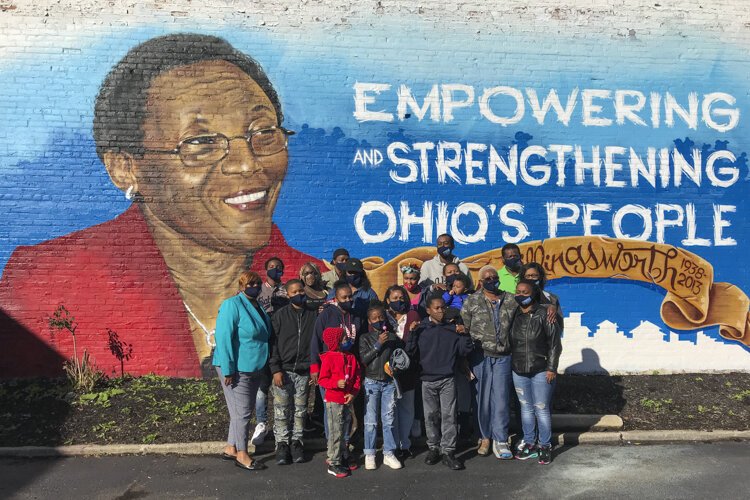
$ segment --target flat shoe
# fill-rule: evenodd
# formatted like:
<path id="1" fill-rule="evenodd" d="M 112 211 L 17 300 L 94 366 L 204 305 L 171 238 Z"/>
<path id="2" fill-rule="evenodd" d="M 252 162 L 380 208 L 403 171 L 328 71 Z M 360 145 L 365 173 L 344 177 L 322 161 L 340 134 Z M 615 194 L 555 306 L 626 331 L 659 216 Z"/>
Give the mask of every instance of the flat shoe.
<path id="1" fill-rule="evenodd" d="M 232 461 L 236 460 L 236 456 L 234 455 L 226 454 L 228 453 L 223 452 L 220 456 L 221 459 L 227 461 Z"/>
<path id="2" fill-rule="evenodd" d="M 243 469 L 252 471 L 263 470 L 267 468 L 264 464 L 261 463 L 257 460 L 253 460 L 253 462 L 249 466 L 242 463 L 236 460 L 234 461 L 235 465 Z"/>

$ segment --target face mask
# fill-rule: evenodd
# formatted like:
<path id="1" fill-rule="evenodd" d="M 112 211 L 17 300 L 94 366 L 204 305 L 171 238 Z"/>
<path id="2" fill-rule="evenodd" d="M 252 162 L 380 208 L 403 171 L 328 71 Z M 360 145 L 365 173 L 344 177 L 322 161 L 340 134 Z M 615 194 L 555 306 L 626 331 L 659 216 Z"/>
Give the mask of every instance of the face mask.
<path id="1" fill-rule="evenodd" d="M 445 282 L 448 287 L 452 287 L 457 277 L 457 275 L 453 274 L 455 275 L 451 275 L 445 278 Z"/>
<path id="2" fill-rule="evenodd" d="M 397 313 L 402 314 L 408 312 L 409 308 L 409 304 L 403 300 L 396 301 L 392 301 L 389 305 L 390 309 Z"/>
<path id="3" fill-rule="evenodd" d="M 349 338 L 346 338 L 340 345 L 340 349 L 343 351 L 349 351 L 351 348 L 353 344 L 353 340 Z"/>
<path id="4" fill-rule="evenodd" d="M 345 271 L 345 267 L 346 263 L 344 262 L 339 262 L 335 263 L 335 265 L 336 269 L 341 273 L 342 273 Z"/>
<path id="5" fill-rule="evenodd" d="M 531 304 L 533 300 L 531 296 L 515 295 L 515 299 L 517 303 L 521 306 L 525 307 Z"/>
<path id="6" fill-rule="evenodd" d="M 404 283 L 404 287 L 408 290 L 407 291 L 414 293 L 418 291 L 419 289 L 419 285 L 416 283 Z"/>
<path id="7" fill-rule="evenodd" d="M 352 300 L 347 302 L 338 302 L 338 306 L 344 311 L 347 312 L 351 312 L 353 308 L 353 304 Z"/>
<path id="8" fill-rule="evenodd" d="M 535 280 L 534 282 L 536 285 L 541 287 L 541 280 Z"/>
<path id="9" fill-rule="evenodd" d="M 297 307 L 302 307 L 306 304 L 307 300 L 307 296 L 304 294 L 299 294 L 290 298 L 290 302 L 294 305 L 299 306 Z"/>
<path id="10" fill-rule="evenodd" d="M 283 275 L 283 269 L 277 267 L 275 268 L 268 269 L 266 273 L 268 277 L 275 281 L 279 281 Z"/>
<path id="11" fill-rule="evenodd" d="M 512 257 L 514 258 L 504 259 L 505 266 L 512 271 L 518 271 L 522 265 L 520 257 Z"/>
<path id="12" fill-rule="evenodd" d="M 244 291 L 245 294 L 250 298 L 254 299 L 258 297 L 261 291 L 261 287 L 259 286 L 248 286 Z"/>
<path id="13" fill-rule="evenodd" d="M 442 257 L 447 259 L 451 257 L 452 255 L 452 249 L 449 247 L 439 247 L 437 250 L 438 254 Z"/>
<path id="14" fill-rule="evenodd" d="M 377 321 L 379 322 L 371 323 L 371 328 L 375 331 L 379 332 L 383 332 L 384 330 L 385 323 L 382 321 Z"/>
<path id="15" fill-rule="evenodd" d="M 363 277 L 361 274 L 357 274 L 351 275 L 347 274 L 346 277 L 347 282 L 351 285 L 355 287 L 360 287 L 362 283 Z"/>
<path id="16" fill-rule="evenodd" d="M 494 280 L 496 281 L 487 282 L 483 282 L 483 288 L 489 292 L 498 295 L 500 294 L 499 285 L 499 280 Z"/>

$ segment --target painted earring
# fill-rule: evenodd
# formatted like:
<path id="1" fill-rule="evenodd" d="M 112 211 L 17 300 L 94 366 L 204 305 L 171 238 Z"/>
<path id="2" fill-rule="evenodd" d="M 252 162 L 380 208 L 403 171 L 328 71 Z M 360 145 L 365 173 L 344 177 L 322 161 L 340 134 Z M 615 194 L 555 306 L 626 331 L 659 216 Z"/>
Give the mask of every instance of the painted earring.
<path id="1" fill-rule="evenodd" d="M 134 189 L 132 185 L 130 186 L 129 186 L 125 193 L 125 198 L 128 200 L 132 200 L 134 196 L 133 189 Z"/>

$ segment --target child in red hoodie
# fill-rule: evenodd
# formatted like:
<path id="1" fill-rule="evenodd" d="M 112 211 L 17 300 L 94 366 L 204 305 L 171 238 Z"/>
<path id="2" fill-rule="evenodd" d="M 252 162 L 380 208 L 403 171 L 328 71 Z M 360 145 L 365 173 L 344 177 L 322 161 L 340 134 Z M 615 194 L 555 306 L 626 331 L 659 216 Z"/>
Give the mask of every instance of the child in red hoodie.
<path id="1" fill-rule="evenodd" d="M 341 342 L 344 332 L 344 328 L 326 328 L 323 332 L 323 340 L 329 350 L 320 355 L 321 361 L 318 383 L 325 389 L 326 418 L 328 419 L 328 473 L 338 478 L 347 477 L 350 473 L 349 467 L 342 467 L 342 458 L 346 444 L 344 438 L 344 425 L 346 414 L 351 410 L 349 405 L 360 389 L 361 383 L 361 371 L 355 356 L 343 349 Z"/>

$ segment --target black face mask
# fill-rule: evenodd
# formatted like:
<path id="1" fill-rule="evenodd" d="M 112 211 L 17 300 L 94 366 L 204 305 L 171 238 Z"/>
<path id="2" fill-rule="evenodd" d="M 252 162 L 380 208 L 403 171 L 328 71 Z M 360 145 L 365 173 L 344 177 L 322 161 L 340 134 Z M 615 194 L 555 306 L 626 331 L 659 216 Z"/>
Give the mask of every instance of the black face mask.
<path id="1" fill-rule="evenodd" d="M 346 263 L 344 262 L 339 262 L 335 263 L 335 268 L 341 273 L 343 273 L 345 270 Z"/>
<path id="2" fill-rule="evenodd" d="M 290 302 L 294 305 L 298 306 L 299 307 L 304 307 L 307 302 L 307 296 L 304 294 L 299 294 L 290 298 Z"/>
<path id="3" fill-rule="evenodd" d="M 389 303 L 390 309 L 399 314 L 403 314 L 409 311 L 410 304 L 403 300 L 399 300 L 397 301 L 393 301 Z"/>
<path id="4" fill-rule="evenodd" d="M 244 291 L 245 295 L 249 297 L 250 298 L 255 299 L 259 296 L 261 291 L 261 287 L 259 286 L 247 286 Z"/>
<path id="5" fill-rule="evenodd" d="M 505 266 L 510 270 L 516 272 L 520 269 L 522 265 L 522 261 L 520 257 L 511 257 L 513 258 L 504 259 Z"/>
<path id="6" fill-rule="evenodd" d="M 438 247 L 437 251 L 440 256 L 446 259 L 449 259 L 452 255 L 452 249 L 449 247 L 442 246 L 444 247 Z"/>
<path id="7" fill-rule="evenodd" d="M 515 295 L 514 297 L 519 306 L 525 307 L 529 306 L 533 302 L 533 298 L 530 296 L 519 295 Z"/>
<path id="8" fill-rule="evenodd" d="M 278 267 L 274 268 L 268 269 L 266 273 L 269 278 L 275 281 L 279 281 L 283 275 L 283 269 Z"/>
<path id="9" fill-rule="evenodd" d="M 379 322 L 371 323 L 371 327 L 374 331 L 379 332 L 381 332 L 385 331 L 384 326 L 385 326 L 385 322 L 381 321 L 377 321 Z"/>
<path id="10" fill-rule="evenodd" d="M 363 276 L 360 274 L 355 274 L 353 275 L 347 274 L 346 277 L 347 282 L 351 285 L 358 288 L 361 286 L 363 280 Z"/>
<path id="11" fill-rule="evenodd" d="M 338 302 L 338 305 L 343 311 L 347 312 L 351 312 L 353 309 L 353 301 L 349 301 L 345 302 Z"/>
<path id="12" fill-rule="evenodd" d="M 454 275 L 447 276 L 445 279 L 445 282 L 448 287 L 452 287 L 457 277 L 458 276 L 454 274 Z"/>
<path id="13" fill-rule="evenodd" d="M 500 295 L 501 291 L 499 289 L 499 280 L 494 280 L 490 282 L 483 282 L 482 285 L 484 289 L 491 293 L 495 295 Z"/>

